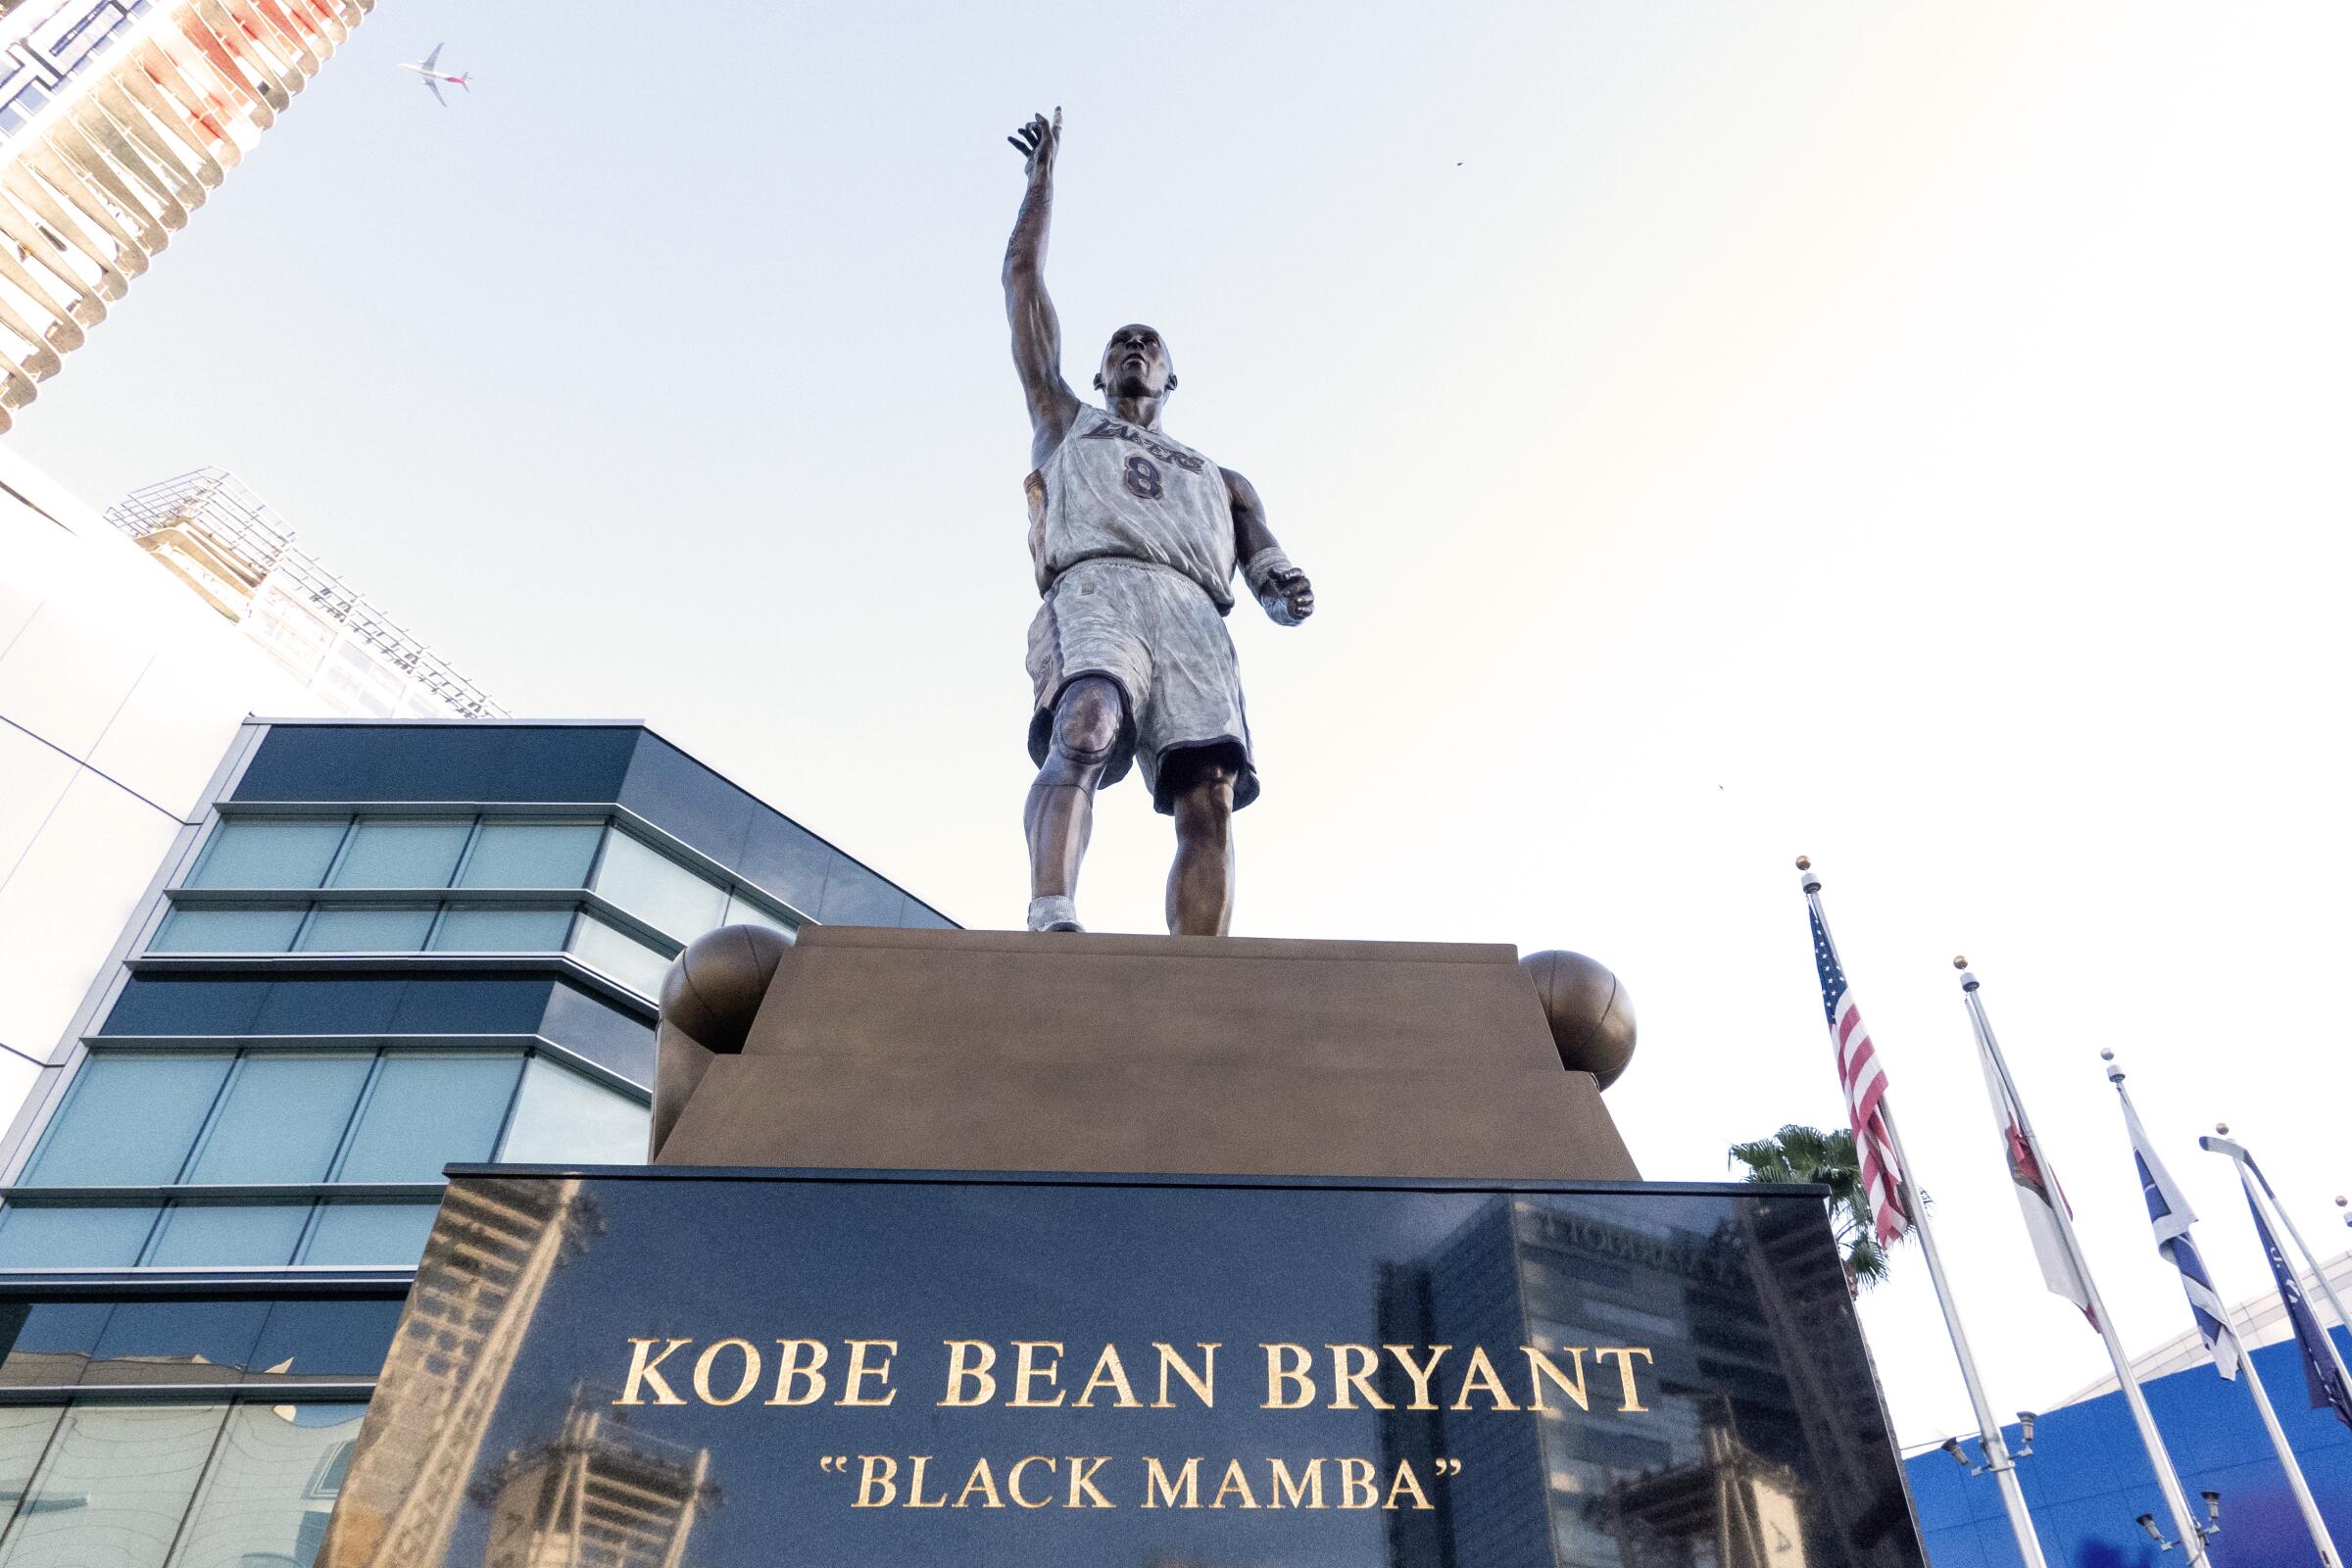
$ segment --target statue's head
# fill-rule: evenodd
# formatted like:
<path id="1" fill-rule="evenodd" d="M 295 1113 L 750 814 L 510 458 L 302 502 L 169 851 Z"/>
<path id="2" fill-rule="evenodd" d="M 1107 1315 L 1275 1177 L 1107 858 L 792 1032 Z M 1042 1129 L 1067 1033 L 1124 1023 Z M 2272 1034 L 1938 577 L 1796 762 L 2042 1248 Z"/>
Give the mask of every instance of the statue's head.
<path id="1" fill-rule="evenodd" d="M 1177 387 L 1177 379 L 1163 340 L 1152 326 L 1131 322 L 1117 329 L 1109 340 L 1093 386 L 1108 398 L 1163 398 Z"/>

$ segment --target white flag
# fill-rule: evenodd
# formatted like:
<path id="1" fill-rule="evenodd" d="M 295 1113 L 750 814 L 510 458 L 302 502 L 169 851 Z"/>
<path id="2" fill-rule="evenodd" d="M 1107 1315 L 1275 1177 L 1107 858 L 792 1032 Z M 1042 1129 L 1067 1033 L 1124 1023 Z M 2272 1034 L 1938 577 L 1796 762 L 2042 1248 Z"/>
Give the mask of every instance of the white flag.
<path id="1" fill-rule="evenodd" d="M 2091 1307 L 2091 1293 L 2064 1243 L 2055 1206 L 2065 1199 L 2048 1176 L 2036 1142 L 2028 1135 L 2026 1122 L 1979 1024 L 1977 1034 L 1983 1066 L 2004 1146 L 2004 1152 L 2023 1216 L 2049 1290 L 2075 1303 L 2097 1326 Z"/>

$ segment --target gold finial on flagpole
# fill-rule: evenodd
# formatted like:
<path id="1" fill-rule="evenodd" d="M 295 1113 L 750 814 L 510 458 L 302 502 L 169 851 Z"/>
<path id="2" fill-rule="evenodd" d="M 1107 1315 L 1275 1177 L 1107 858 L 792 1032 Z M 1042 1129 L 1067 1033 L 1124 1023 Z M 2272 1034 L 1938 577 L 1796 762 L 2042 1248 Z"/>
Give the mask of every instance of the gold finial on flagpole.
<path id="1" fill-rule="evenodd" d="M 1809 857 L 1800 854 L 1795 860 L 1795 867 L 1801 871 L 1808 870 L 1812 867 Z"/>
<path id="2" fill-rule="evenodd" d="M 2230 1131 L 2229 1124 L 2225 1121 L 2216 1123 L 2216 1131 L 2218 1135 L 2227 1136 Z"/>
<path id="3" fill-rule="evenodd" d="M 1954 969 L 1964 970 L 1969 966 L 1965 956 L 1956 956 L 1952 961 Z"/>

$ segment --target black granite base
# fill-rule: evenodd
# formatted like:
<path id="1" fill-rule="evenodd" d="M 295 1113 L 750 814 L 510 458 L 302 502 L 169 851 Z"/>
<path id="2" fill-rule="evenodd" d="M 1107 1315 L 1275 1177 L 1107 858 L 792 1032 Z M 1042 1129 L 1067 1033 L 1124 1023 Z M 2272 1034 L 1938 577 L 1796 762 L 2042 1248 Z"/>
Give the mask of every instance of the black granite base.
<path id="1" fill-rule="evenodd" d="M 927 1564 L 1543 1568 L 1563 1564 L 1804 1568 L 1923 1563 L 1904 1487 L 1819 1197 L 1757 1186 L 1556 1186 L 471 1167 L 455 1175 L 319 1562 L 329 1568 L 522 1568 L 571 1560 L 702 1568 Z"/>

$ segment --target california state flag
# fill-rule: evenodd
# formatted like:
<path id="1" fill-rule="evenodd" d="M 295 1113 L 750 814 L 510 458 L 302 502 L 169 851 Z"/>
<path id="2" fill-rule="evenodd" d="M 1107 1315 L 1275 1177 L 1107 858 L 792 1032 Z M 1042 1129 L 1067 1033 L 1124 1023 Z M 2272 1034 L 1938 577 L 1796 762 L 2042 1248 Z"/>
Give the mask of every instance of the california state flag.
<path id="1" fill-rule="evenodd" d="M 2063 1240 L 2056 1205 L 2065 1202 L 2064 1194 L 2050 1174 L 2001 1063 L 1995 1058 L 1981 1028 L 1978 1032 L 1981 1057 L 2009 1170 L 2025 1222 L 2049 1291 L 2074 1302 L 2096 1327 L 2090 1292 Z"/>

